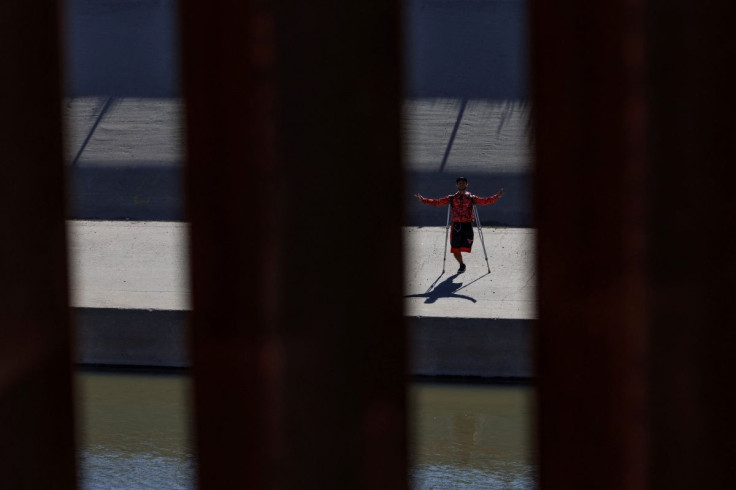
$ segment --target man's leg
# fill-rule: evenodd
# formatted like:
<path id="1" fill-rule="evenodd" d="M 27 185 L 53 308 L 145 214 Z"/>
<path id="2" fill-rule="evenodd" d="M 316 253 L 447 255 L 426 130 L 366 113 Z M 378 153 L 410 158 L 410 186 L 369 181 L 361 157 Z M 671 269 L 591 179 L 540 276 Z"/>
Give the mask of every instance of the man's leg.
<path id="1" fill-rule="evenodd" d="M 458 224 L 453 223 L 453 226 L 451 230 L 450 240 L 452 249 L 459 249 L 462 245 L 462 241 L 461 228 L 457 228 Z M 453 255 L 460 265 L 463 265 L 463 261 L 460 250 L 456 251 L 451 250 Z"/>
<path id="2" fill-rule="evenodd" d="M 453 254 L 460 265 L 460 266 L 457 272 L 461 273 L 465 272 L 466 268 L 462 258 L 461 252 L 453 252 Z"/>
<path id="3" fill-rule="evenodd" d="M 465 272 L 466 268 L 462 257 L 461 252 L 465 251 L 469 253 L 472 246 L 473 236 L 472 223 L 463 223 L 461 230 L 459 230 L 458 242 L 459 251 L 453 253 L 460 266 L 458 273 Z"/>
<path id="4" fill-rule="evenodd" d="M 461 273 L 465 271 L 465 267 L 461 253 L 460 249 L 463 245 L 463 237 L 462 228 L 454 224 L 452 229 L 451 236 L 452 248 L 458 251 L 452 250 L 452 254 L 458 262 L 460 266 L 458 273 Z"/>

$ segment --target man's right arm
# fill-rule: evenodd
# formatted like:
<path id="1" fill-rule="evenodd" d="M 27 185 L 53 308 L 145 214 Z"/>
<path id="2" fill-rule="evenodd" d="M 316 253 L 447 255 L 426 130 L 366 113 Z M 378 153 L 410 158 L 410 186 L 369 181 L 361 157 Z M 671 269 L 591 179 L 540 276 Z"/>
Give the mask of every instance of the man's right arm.
<path id="1" fill-rule="evenodd" d="M 436 199 L 426 198 L 417 193 L 414 197 L 419 201 L 425 204 L 435 206 L 444 206 L 449 204 L 451 196 L 447 196 L 440 198 Z"/>

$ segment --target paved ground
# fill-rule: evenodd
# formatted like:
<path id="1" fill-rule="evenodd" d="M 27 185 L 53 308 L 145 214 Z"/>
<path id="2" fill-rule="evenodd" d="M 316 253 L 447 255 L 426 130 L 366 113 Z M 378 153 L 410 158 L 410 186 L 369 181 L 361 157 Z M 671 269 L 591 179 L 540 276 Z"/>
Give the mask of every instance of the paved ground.
<path id="1" fill-rule="evenodd" d="M 72 279 L 72 306 L 83 308 L 102 308 L 176 310 L 189 310 L 188 266 L 186 260 L 186 243 L 187 223 L 174 222 L 69 221 Z M 491 272 L 487 272 L 481 244 L 477 241 L 473 253 L 465 258 L 469 269 L 463 275 L 456 274 L 457 264 L 452 256 L 448 256 L 445 274 L 441 274 L 444 243 L 444 227 L 409 227 L 405 229 L 406 284 L 406 307 L 408 316 L 528 319 L 534 319 L 533 229 L 485 228 L 484 234 Z"/>
<path id="2" fill-rule="evenodd" d="M 536 315 L 534 304 L 534 246 L 535 232 L 531 229 L 505 228 L 484 228 L 483 233 L 491 271 L 489 274 L 477 233 L 472 255 L 464 254 L 468 270 L 462 274 L 457 274 L 458 265 L 453 256 L 448 254 L 445 267 L 446 272 L 442 274 L 445 227 L 405 228 L 406 294 L 406 316 L 438 317 L 534 319 Z"/>
<path id="3" fill-rule="evenodd" d="M 128 309 L 178 310 L 189 309 L 188 265 L 186 255 L 186 236 L 188 224 L 179 222 L 77 221 L 68 221 L 68 227 L 70 250 L 71 288 L 71 305 L 77 308 L 105 308 Z"/>

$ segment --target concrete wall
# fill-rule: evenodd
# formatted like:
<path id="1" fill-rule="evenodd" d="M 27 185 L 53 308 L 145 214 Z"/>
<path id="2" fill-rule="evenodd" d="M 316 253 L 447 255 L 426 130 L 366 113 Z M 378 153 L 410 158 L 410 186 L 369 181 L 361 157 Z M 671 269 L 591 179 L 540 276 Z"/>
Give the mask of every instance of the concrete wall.
<path id="1" fill-rule="evenodd" d="M 409 319 L 411 342 L 410 374 L 425 376 L 448 376 L 494 378 L 530 378 L 533 374 L 531 363 L 531 332 L 533 320 L 413 317 Z M 187 311 L 177 311 L 89 308 L 79 308 L 72 310 L 76 321 L 76 360 L 78 364 L 106 366 L 170 367 L 179 368 L 190 366 L 187 348 Z"/>
<path id="2" fill-rule="evenodd" d="M 472 99 L 513 100 L 526 99 L 528 92 L 526 1 L 520 0 L 404 0 L 405 38 L 406 95 L 410 98 L 457 98 Z"/>
<path id="3" fill-rule="evenodd" d="M 65 43 L 67 86 L 67 94 L 72 97 L 96 95 L 123 97 L 177 97 L 180 92 L 178 37 L 178 0 L 68 0 L 63 3 L 65 10 Z"/>
<path id="4" fill-rule="evenodd" d="M 118 309 L 98 308 L 74 308 L 73 312 L 76 340 L 76 363 L 86 365 L 171 367 L 185 367 L 189 365 L 186 337 L 186 329 L 188 312 L 184 311 Z"/>
<path id="5" fill-rule="evenodd" d="M 410 98 L 461 98 L 505 100 L 526 98 L 528 93 L 526 2 L 521 0 L 405 0 L 404 7 L 406 95 Z M 179 96 L 178 5 L 177 0 L 70 0 L 65 3 L 65 15 L 67 92 L 70 97 L 95 96 L 172 98 Z"/>
<path id="6" fill-rule="evenodd" d="M 493 378 L 533 378 L 531 345 L 533 320 L 528 320 L 428 317 L 410 318 L 412 342 L 411 363 L 411 373 L 415 375 L 438 376 L 463 376 Z"/>

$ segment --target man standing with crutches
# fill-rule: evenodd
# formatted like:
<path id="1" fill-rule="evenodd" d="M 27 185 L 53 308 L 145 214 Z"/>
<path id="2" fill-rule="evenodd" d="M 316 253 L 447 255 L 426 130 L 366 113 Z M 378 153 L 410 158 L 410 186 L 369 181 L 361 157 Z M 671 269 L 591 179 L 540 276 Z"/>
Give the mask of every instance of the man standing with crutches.
<path id="1" fill-rule="evenodd" d="M 422 203 L 435 206 L 448 206 L 448 217 L 447 224 L 450 225 L 450 216 L 452 216 L 452 227 L 449 234 L 451 245 L 451 251 L 460 265 L 457 273 L 463 273 L 467 269 L 462 257 L 462 252 L 470 253 L 474 239 L 473 224 L 475 220 L 481 234 L 480 222 L 475 209 L 475 205 L 488 205 L 494 203 L 503 196 L 503 189 L 489 197 L 482 197 L 474 195 L 467 191 L 468 182 L 465 177 L 456 178 L 457 193 L 436 199 L 426 198 L 417 193 L 415 197 Z M 481 236 L 485 256 L 489 272 L 488 261 L 484 243 Z M 446 235 L 445 252 L 446 256 L 447 235 Z M 444 258 L 443 260 L 443 273 L 444 271 Z"/>

